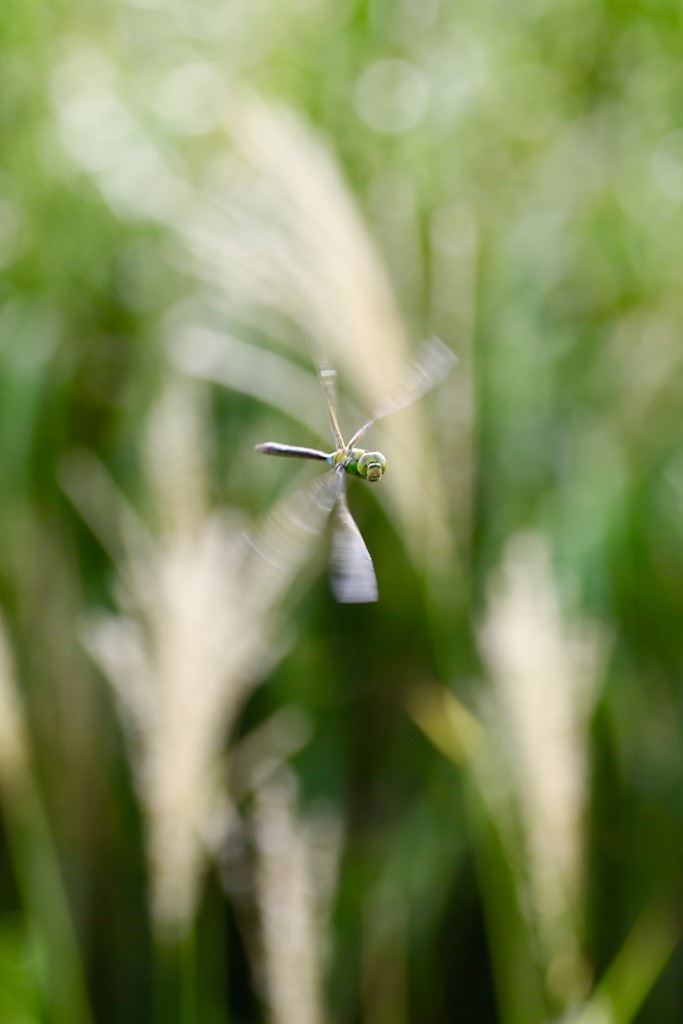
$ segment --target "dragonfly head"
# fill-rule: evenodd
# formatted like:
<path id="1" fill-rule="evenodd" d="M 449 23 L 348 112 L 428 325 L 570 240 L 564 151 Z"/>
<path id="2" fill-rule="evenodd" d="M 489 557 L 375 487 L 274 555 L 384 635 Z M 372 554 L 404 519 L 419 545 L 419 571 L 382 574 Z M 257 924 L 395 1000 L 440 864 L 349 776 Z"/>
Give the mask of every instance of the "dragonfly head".
<path id="1" fill-rule="evenodd" d="M 375 482 L 379 480 L 385 472 L 387 467 L 386 459 L 382 453 L 378 452 L 364 452 L 359 459 L 357 467 L 358 474 L 370 482 Z"/>

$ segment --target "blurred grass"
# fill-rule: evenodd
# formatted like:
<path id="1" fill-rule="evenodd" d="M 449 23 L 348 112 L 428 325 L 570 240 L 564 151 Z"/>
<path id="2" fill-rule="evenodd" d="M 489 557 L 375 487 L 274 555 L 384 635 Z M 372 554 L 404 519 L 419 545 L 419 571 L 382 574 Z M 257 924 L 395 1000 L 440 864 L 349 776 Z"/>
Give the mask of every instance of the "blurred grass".
<path id="1" fill-rule="evenodd" d="M 679 4 L 525 0 L 522 4 L 313 0 L 146 3 L 24 2 L 0 10 L 2 168 L 0 177 L 0 598 L 10 640 L 32 795 L 19 801 L 3 783 L 0 841 L 0 1018 L 10 1021 L 234 1021 L 406 1023 L 677 1020 L 681 1017 L 680 864 L 683 833 L 682 653 L 683 467 L 680 274 L 683 263 L 683 19 Z M 310 444 L 327 425 L 306 342 L 323 345 L 339 368 L 345 426 L 378 399 L 416 340 L 434 331 L 461 357 L 456 377 L 376 435 L 391 464 L 380 494 L 352 487 L 349 498 L 376 564 L 381 597 L 376 607 L 334 607 L 325 581 L 323 547 L 293 552 L 276 583 L 241 551 L 241 531 L 313 472 L 258 462 L 252 445 L 269 437 Z"/>

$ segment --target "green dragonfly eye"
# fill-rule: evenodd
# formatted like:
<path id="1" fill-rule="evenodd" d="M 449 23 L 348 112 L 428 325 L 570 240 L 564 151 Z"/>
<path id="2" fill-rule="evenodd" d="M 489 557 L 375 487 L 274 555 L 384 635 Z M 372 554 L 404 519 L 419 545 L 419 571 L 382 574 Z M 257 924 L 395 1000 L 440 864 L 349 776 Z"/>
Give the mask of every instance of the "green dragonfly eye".
<path id="1" fill-rule="evenodd" d="M 386 460 L 382 453 L 378 452 L 366 452 L 359 458 L 357 468 L 358 474 L 366 479 L 370 482 L 377 482 L 385 472 L 387 465 Z"/>

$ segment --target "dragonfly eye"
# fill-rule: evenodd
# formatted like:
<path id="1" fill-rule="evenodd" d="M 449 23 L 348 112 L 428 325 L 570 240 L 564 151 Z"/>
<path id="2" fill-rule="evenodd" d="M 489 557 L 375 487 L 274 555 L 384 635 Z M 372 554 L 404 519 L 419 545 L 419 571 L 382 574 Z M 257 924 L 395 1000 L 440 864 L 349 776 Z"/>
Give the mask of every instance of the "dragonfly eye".
<path id="1" fill-rule="evenodd" d="M 379 452 L 364 452 L 358 461 L 358 474 L 371 482 L 377 482 L 385 472 L 387 466 L 385 457 Z"/>

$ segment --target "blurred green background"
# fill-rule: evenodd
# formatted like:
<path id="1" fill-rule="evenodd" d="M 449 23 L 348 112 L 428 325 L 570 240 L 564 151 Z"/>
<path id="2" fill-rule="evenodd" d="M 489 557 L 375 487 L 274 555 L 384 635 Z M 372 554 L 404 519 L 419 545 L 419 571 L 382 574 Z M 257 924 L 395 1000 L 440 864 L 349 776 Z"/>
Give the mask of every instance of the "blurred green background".
<path id="1" fill-rule="evenodd" d="M 0 10 L 0 611 L 0 1020 L 5 1024 L 257 1024 L 642 1023 L 683 1020 L 681 871 L 683 854 L 683 439 L 680 323 L 683 315 L 683 10 L 677 2 L 383 0 L 4 0 Z M 381 595 L 377 605 L 336 606 L 325 575 L 329 530 L 267 558 L 282 501 L 318 472 L 316 466 L 259 458 L 252 446 L 268 439 L 318 445 L 328 429 L 310 346 L 338 366 L 343 426 L 352 430 L 389 389 L 419 338 L 437 333 L 460 358 L 456 372 L 430 395 L 367 436 L 388 455 L 389 471 L 379 487 L 349 486 L 350 503 L 373 556 Z"/>

